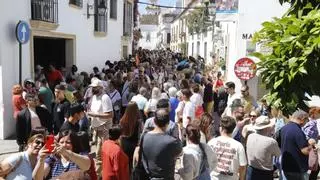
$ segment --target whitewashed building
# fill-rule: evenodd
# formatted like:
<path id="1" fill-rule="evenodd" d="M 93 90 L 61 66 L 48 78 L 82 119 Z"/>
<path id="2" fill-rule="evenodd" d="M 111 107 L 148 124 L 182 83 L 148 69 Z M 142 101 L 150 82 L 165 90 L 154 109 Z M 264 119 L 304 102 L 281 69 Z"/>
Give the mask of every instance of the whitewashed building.
<path id="1" fill-rule="evenodd" d="M 22 79 L 33 77 L 35 66 L 38 65 L 46 66 L 51 62 L 55 63 L 58 67 L 69 67 L 74 64 L 78 66 L 79 71 L 84 71 L 91 72 L 94 65 L 102 68 L 106 60 L 119 60 L 131 53 L 132 40 L 133 12 L 133 0 L 27 0 L 0 0 L 0 63 L 0 139 L 3 139 L 15 133 L 15 123 L 12 117 L 11 89 L 14 84 L 18 83 L 19 79 L 19 45 L 16 39 L 15 34 L 16 25 L 20 19 L 28 23 L 30 27 L 30 40 L 26 44 L 22 45 Z M 105 7 L 106 11 L 101 11 L 101 6 Z"/>
<path id="2" fill-rule="evenodd" d="M 281 17 L 289 7 L 285 5 L 281 6 L 278 1 L 237 0 L 231 0 L 227 2 L 223 0 L 215 0 L 216 6 L 216 16 L 214 28 L 211 25 L 206 31 L 199 33 L 189 33 L 186 20 L 185 21 L 186 16 L 194 10 L 194 7 L 199 7 L 210 0 L 185 0 L 183 5 L 187 8 L 178 15 L 171 24 L 171 32 L 172 36 L 170 46 L 173 51 L 181 52 L 182 45 L 185 45 L 187 49 L 187 55 L 195 57 L 199 55 L 205 59 L 207 64 L 217 63 L 216 62 L 222 59 L 226 61 L 226 67 L 225 78 L 229 81 L 234 81 L 237 85 L 236 90 L 240 92 L 240 87 L 239 85 L 244 84 L 244 81 L 240 81 L 236 76 L 234 72 L 234 66 L 238 59 L 248 56 L 252 52 L 256 50 L 256 44 L 251 43 L 252 35 L 262 27 L 261 24 L 265 21 L 272 20 L 272 17 Z M 248 82 L 251 94 L 257 97 L 261 97 L 263 90 L 259 89 L 258 78 L 256 77 Z"/>
<path id="3" fill-rule="evenodd" d="M 160 49 L 165 49 L 170 48 L 171 34 L 171 23 L 175 17 L 176 15 L 174 12 L 170 11 L 161 11 L 161 13 L 159 15 L 159 22 L 157 34 L 157 48 Z"/>
<path id="4" fill-rule="evenodd" d="M 139 41 L 138 46 L 144 48 L 142 49 L 147 49 L 152 50 L 157 49 L 157 41 L 158 23 L 158 14 L 144 14 L 146 15 L 141 15 L 139 18 L 139 24 L 138 26 L 141 32 L 142 37 Z"/>
<path id="5" fill-rule="evenodd" d="M 278 1 L 268 1 L 244 0 L 234 0 L 234 5 L 238 8 L 234 8 L 235 11 L 231 12 L 220 10 L 220 12 L 218 11 L 216 20 L 219 22 L 219 32 L 214 35 L 216 40 L 214 45 L 215 47 L 215 55 L 226 58 L 226 78 L 228 81 L 232 81 L 238 84 L 237 91 L 240 92 L 240 88 L 239 84 L 244 84 L 244 81 L 240 81 L 236 76 L 233 70 L 235 64 L 239 59 L 244 57 L 248 57 L 250 53 L 256 50 L 256 44 L 252 44 L 252 36 L 255 32 L 259 31 L 262 27 L 262 23 L 266 21 L 271 21 L 273 17 L 280 17 L 288 10 L 288 5 L 281 6 Z M 265 90 L 261 88 L 260 80 L 256 77 L 247 82 L 250 88 L 250 92 L 253 96 L 257 98 L 261 98 Z M 258 59 L 251 58 L 256 61 Z"/>

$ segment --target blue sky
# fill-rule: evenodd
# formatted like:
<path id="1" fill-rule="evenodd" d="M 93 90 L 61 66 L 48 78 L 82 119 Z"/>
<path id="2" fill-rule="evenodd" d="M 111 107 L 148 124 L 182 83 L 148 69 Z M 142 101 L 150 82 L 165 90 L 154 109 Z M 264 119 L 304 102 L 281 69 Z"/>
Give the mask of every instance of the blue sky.
<path id="1" fill-rule="evenodd" d="M 158 4 L 157 2 L 158 5 L 174 6 L 175 6 L 176 0 L 158 0 Z M 139 8 L 139 12 L 140 14 L 144 14 L 146 13 L 145 9 L 146 5 L 142 4 L 138 4 Z M 138 0 L 141 2 L 145 2 L 149 3 L 149 0 Z"/>

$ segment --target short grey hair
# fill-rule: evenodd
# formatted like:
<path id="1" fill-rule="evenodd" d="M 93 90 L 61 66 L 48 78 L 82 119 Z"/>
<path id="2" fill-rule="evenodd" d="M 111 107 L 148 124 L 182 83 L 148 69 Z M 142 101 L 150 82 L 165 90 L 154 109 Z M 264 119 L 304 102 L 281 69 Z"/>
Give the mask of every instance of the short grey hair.
<path id="1" fill-rule="evenodd" d="M 145 87 L 141 87 L 139 90 L 139 94 L 143 95 L 144 97 L 147 93 L 147 89 Z"/>
<path id="2" fill-rule="evenodd" d="M 161 97 L 161 90 L 159 88 L 155 87 L 152 89 L 152 91 L 151 98 L 154 99 L 160 99 Z"/>
<path id="3" fill-rule="evenodd" d="M 167 91 L 173 86 L 170 82 L 166 82 L 163 84 L 163 88 L 165 92 L 169 92 Z"/>
<path id="4" fill-rule="evenodd" d="M 177 89 L 175 87 L 171 87 L 170 89 L 169 87 L 168 93 L 170 97 L 176 97 L 177 95 Z"/>
<path id="5" fill-rule="evenodd" d="M 309 116 L 308 113 L 300 109 L 296 111 L 292 114 L 291 118 L 292 116 L 292 119 L 303 119 Z"/>

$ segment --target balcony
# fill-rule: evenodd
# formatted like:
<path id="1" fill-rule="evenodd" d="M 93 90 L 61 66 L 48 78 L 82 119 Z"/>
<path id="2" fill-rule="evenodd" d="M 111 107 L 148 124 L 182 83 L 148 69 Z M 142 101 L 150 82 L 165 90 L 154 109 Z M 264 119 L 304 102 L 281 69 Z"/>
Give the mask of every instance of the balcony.
<path id="1" fill-rule="evenodd" d="M 58 0 L 31 0 L 31 21 L 30 23 L 33 28 L 36 28 L 48 30 L 53 30 L 57 28 L 58 26 Z"/>

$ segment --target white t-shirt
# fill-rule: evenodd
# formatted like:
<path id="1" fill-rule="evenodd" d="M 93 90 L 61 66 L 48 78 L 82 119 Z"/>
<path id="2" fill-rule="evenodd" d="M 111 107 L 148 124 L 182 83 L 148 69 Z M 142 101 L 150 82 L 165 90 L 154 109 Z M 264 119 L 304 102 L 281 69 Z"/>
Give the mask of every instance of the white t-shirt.
<path id="1" fill-rule="evenodd" d="M 145 111 L 148 112 L 156 112 L 156 108 L 157 110 L 156 106 L 158 102 L 158 99 L 151 99 L 146 103 L 145 107 Z"/>
<path id="2" fill-rule="evenodd" d="M 183 111 L 184 105 L 184 101 L 180 101 L 175 111 L 175 122 L 178 123 L 179 119 L 179 117 L 177 116 L 182 115 L 177 113 L 182 113 Z"/>
<path id="3" fill-rule="evenodd" d="M 228 116 L 232 116 L 231 108 L 232 102 L 236 99 L 240 99 L 240 95 L 236 93 L 232 94 L 234 95 L 230 95 L 229 93 L 228 97 L 227 106 L 224 112 L 224 115 Z"/>
<path id="4" fill-rule="evenodd" d="M 196 107 L 204 105 L 203 104 L 203 97 L 198 93 L 193 93 L 193 94 L 190 98 L 190 100 Z"/>
<path id="5" fill-rule="evenodd" d="M 238 174 L 240 165 L 241 166 L 245 166 L 247 165 L 247 161 L 245 151 L 243 145 L 239 142 L 235 140 L 230 137 L 223 136 L 219 136 L 219 137 L 211 139 L 208 143 L 208 144 L 213 150 L 217 156 L 218 160 L 217 166 L 216 167 L 211 173 L 211 179 L 218 180 L 237 180 L 239 179 Z M 228 175 L 224 175 L 219 172 L 223 172 L 232 173 L 234 174 L 232 176 Z"/>
<path id="6" fill-rule="evenodd" d="M 195 118 L 195 106 L 191 101 L 187 101 L 186 103 L 185 101 L 185 107 L 184 105 L 182 120 L 183 118 L 183 127 L 186 128 L 189 122 L 188 117 L 192 118 L 191 119 L 192 122 Z"/>
<path id="7" fill-rule="evenodd" d="M 111 99 L 110 98 L 107 94 L 104 94 L 99 96 L 95 95 L 92 98 L 91 106 L 90 108 L 91 112 L 96 113 L 102 114 L 104 113 L 113 112 L 113 108 Z M 97 127 L 102 125 L 108 121 L 109 120 L 113 121 L 111 120 L 113 119 L 106 119 L 95 117 L 93 119 L 92 117 L 91 126 L 93 127 Z"/>
<path id="8" fill-rule="evenodd" d="M 30 112 L 31 124 L 31 129 L 36 129 L 38 127 L 42 127 L 41 122 L 40 124 L 40 120 L 34 109 L 28 108 L 29 112 Z"/>

